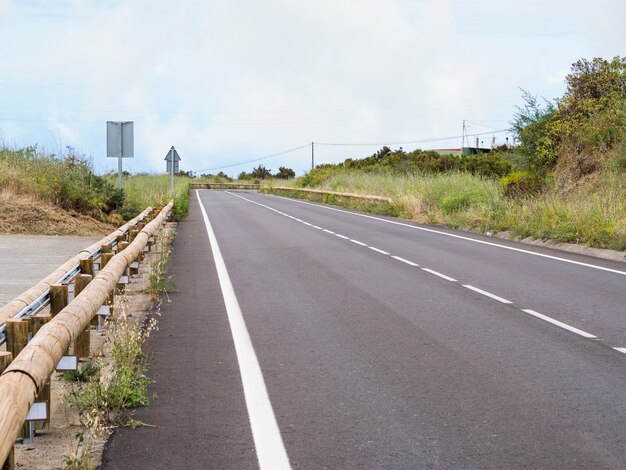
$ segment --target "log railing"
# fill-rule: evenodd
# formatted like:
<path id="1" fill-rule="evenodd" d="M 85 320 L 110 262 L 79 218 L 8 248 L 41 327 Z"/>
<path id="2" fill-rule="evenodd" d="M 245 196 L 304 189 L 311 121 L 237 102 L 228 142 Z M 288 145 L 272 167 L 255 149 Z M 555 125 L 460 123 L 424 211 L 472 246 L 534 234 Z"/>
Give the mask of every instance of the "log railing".
<path id="1" fill-rule="evenodd" d="M 88 326 L 111 292 L 115 289 L 119 279 L 131 263 L 137 259 L 150 239 L 165 220 L 173 205 L 171 201 L 156 217 L 139 231 L 128 246 L 110 259 L 106 265 L 80 293 L 50 321 L 43 326 L 39 330 L 0 376 L 0 464 L 6 461 L 12 451 L 14 443 L 18 437 L 30 408 L 50 377 L 59 361 L 70 345 Z"/>

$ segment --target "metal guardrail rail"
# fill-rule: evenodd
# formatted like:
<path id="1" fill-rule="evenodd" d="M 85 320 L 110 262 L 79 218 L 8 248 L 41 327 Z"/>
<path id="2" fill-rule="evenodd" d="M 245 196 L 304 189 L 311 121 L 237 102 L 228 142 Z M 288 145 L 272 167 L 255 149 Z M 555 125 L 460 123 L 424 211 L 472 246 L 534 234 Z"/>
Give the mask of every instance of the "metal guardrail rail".
<path id="1" fill-rule="evenodd" d="M 39 312 L 49 304 L 51 300 L 50 290 L 48 289 L 32 302 L 12 317 L 16 319 L 27 318 Z M 73 279 L 80 273 L 80 265 L 77 263 L 54 283 L 59 284 L 70 284 Z M 6 342 L 6 324 L 4 323 L 0 325 L 0 346 Z M 90 253 L 87 258 L 95 260 L 101 257 L 102 253 L 102 248 L 98 248 Z M 106 243 L 114 248 L 118 243 L 116 238 L 115 238 Z M 121 232 L 126 235 L 129 233 L 130 229 L 127 229 Z"/>

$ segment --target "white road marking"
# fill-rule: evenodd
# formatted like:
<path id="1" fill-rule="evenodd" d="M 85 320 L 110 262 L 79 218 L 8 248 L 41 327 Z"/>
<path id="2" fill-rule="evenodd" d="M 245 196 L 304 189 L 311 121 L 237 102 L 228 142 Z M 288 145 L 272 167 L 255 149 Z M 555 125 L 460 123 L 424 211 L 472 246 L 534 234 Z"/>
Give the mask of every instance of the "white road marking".
<path id="1" fill-rule="evenodd" d="M 522 309 L 522 311 L 545 321 L 555 325 L 586 338 L 596 338 L 596 336 L 566 324 L 547 316 L 532 310 L 528 309 Z M 618 350 L 618 348 L 614 348 Z"/>
<path id="2" fill-rule="evenodd" d="M 391 224 L 434 233 L 500 248 L 532 255 L 582 266 L 588 267 L 618 274 L 626 275 L 626 272 L 595 265 L 584 263 L 544 254 L 484 241 L 427 228 L 415 226 L 399 222 L 383 219 L 377 217 L 356 213 L 334 208 L 283 197 L 272 196 L 292 202 L 300 203 L 347 214 L 371 219 Z M 596 336 L 576 328 L 530 309 L 520 309 L 524 312 L 586 338 L 600 340 Z M 389 255 L 389 253 L 356 240 L 344 236 L 300 220 L 296 219 L 304 224 L 324 231 L 350 241 L 361 246 L 365 246 L 374 251 L 387 255 Z M 505 304 L 512 304 L 512 302 L 496 295 L 470 285 L 462 285 L 466 288 L 491 298 Z M 295 218 L 266 205 L 229 192 L 227 193 L 279 213 L 295 220 Z M 455 279 L 428 268 L 420 268 L 423 270 L 437 276 L 452 282 L 457 282 Z M 392 258 L 411 266 L 419 266 L 419 265 L 398 256 L 391 256 Z M 200 199 L 197 189 L 196 192 L 207 226 L 207 232 L 210 227 L 206 213 Z M 290 468 L 288 458 L 282 444 L 282 439 L 278 430 L 278 434 L 285 456 L 287 468 Z M 613 349 L 621 353 L 626 354 L 626 347 L 613 347 Z M 269 403 L 269 397 L 266 390 L 267 399 Z M 217 256 L 214 256 L 217 266 Z M 277 428 L 277 425 L 274 416 L 274 423 Z M 271 402 L 269 405 L 271 410 Z M 255 350 L 252 350 L 253 355 Z M 259 462 L 261 458 L 259 455 Z M 260 467 L 264 470 L 263 466 Z"/>
<path id="3" fill-rule="evenodd" d="M 336 233 L 335 234 L 336 236 L 340 238 L 349 240 L 349 237 Z"/>
<path id="4" fill-rule="evenodd" d="M 421 268 L 422 270 L 439 277 L 449 281 L 452 282 L 457 282 L 457 280 L 453 278 L 443 274 L 431 269 L 425 268 Z"/>
<path id="5" fill-rule="evenodd" d="M 400 257 L 398 256 L 392 256 L 392 258 L 396 260 L 404 263 L 411 266 L 417 267 L 419 266 L 418 264 Z"/>
<path id="6" fill-rule="evenodd" d="M 582 262 L 572 260 L 560 257 L 495 243 L 433 229 L 408 224 L 360 213 L 351 212 L 344 210 L 285 197 L 272 195 L 267 196 L 279 198 L 290 202 L 303 204 L 350 215 L 375 220 L 386 223 L 405 227 L 416 230 L 428 232 L 490 246 L 535 256 L 600 270 L 626 276 L 626 271 L 619 270 Z"/>
<path id="7" fill-rule="evenodd" d="M 335 234 L 336 233 L 327 229 L 323 229 L 324 232 L 331 234 Z"/>
<path id="8" fill-rule="evenodd" d="M 486 296 L 505 304 L 512 304 L 512 302 L 508 300 L 488 292 L 475 287 L 470 285 L 464 285 L 462 286 L 466 288 Z"/>
<path id="9" fill-rule="evenodd" d="M 221 252 L 210 222 L 197 190 L 196 191 L 197 198 L 201 209 L 214 259 L 232 333 L 244 390 L 244 394 L 260 469 L 265 470 L 272 470 L 279 469 L 290 470 L 291 467 L 266 387 L 260 366 L 253 346 Z"/>

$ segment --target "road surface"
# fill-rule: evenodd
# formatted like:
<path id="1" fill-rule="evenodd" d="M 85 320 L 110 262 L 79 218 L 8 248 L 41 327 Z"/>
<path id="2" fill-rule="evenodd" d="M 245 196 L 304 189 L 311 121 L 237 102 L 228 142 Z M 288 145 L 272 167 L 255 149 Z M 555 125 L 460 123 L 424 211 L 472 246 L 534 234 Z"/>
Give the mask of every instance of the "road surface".
<path id="1" fill-rule="evenodd" d="M 104 453 L 104 468 L 365 469 L 452 468 L 477 469 L 530 468 L 535 469 L 626 468 L 626 265 L 492 238 L 249 192 L 222 192 L 203 190 L 192 193 L 190 217 L 179 225 L 170 270 L 177 288 L 162 313 L 159 330 L 151 340 L 153 389 L 158 396 L 149 407 L 139 410 L 136 418 L 152 426 L 117 430 Z"/>

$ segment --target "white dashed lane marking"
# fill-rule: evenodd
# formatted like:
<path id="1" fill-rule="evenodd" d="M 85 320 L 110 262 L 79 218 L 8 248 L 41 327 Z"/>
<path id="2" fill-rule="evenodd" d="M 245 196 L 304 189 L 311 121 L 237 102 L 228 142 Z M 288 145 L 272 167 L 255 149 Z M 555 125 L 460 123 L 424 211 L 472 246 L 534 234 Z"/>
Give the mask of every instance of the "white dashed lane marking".
<path id="1" fill-rule="evenodd" d="M 505 304 L 512 304 L 512 302 L 496 295 L 475 287 L 470 285 L 463 285 L 463 288 L 464 287 L 478 293 L 491 298 Z"/>
<path id="2" fill-rule="evenodd" d="M 390 256 L 394 259 L 401 262 L 411 266 L 418 267 L 420 266 L 418 264 L 398 256 Z"/>
<path id="3" fill-rule="evenodd" d="M 419 264 L 401 257 L 393 255 L 385 251 L 357 240 L 310 223 L 290 215 L 284 213 L 264 204 L 249 199 L 239 195 L 228 192 L 227 193 L 251 203 L 268 209 L 312 228 L 331 234 L 360 246 L 367 247 L 368 249 L 387 256 L 404 264 L 414 267 L 419 267 Z M 600 340 L 594 335 L 540 313 L 530 309 L 519 308 L 519 310 L 532 316 L 588 339 Z M 504 304 L 512 306 L 513 302 L 509 300 L 468 284 L 462 284 L 463 287 Z M 422 266 L 421 270 L 450 282 L 457 282 L 457 280 L 440 272 Z M 611 347 L 616 351 L 626 354 L 626 347 Z M 337 210 L 340 213 L 345 211 Z M 405 224 L 397 223 L 400 226 Z M 574 263 L 579 264 L 588 265 L 581 263 Z M 374 219 L 377 218 L 369 216 Z"/>
<path id="4" fill-rule="evenodd" d="M 522 309 L 522 311 L 533 316 L 560 327 L 574 333 L 586 338 L 596 338 L 596 336 L 576 328 L 564 323 L 542 314 L 532 310 L 528 309 Z M 618 350 L 618 348 L 613 348 Z"/>
<path id="5" fill-rule="evenodd" d="M 434 275 L 451 282 L 457 282 L 457 280 L 453 278 L 434 270 L 427 268 L 420 268 L 424 271 Z"/>

